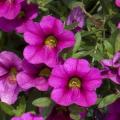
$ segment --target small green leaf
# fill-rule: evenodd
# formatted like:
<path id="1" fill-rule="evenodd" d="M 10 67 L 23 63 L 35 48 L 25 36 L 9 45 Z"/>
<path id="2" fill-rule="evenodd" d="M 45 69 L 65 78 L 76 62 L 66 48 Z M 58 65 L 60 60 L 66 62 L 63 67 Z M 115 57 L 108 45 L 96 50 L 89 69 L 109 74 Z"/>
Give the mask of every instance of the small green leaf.
<path id="1" fill-rule="evenodd" d="M 7 114 L 11 116 L 14 115 L 14 111 L 15 111 L 14 107 L 5 103 L 1 102 L 0 103 L 0 109 Z"/>
<path id="2" fill-rule="evenodd" d="M 106 51 L 108 56 L 109 56 L 110 59 L 112 55 L 113 55 L 114 51 L 113 47 L 109 41 L 105 40 L 104 39 L 104 43 L 105 49 Z"/>
<path id="3" fill-rule="evenodd" d="M 76 28 L 78 24 L 79 23 L 75 22 L 69 25 L 67 25 L 66 24 L 65 29 L 72 30 Z"/>
<path id="4" fill-rule="evenodd" d="M 39 98 L 33 101 L 32 103 L 34 106 L 41 107 L 48 107 L 51 103 L 51 99 L 47 97 L 41 97 L 43 98 Z"/>
<path id="5" fill-rule="evenodd" d="M 15 111 L 15 115 L 18 116 L 19 116 L 23 113 L 25 112 L 26 108 L 26 102 L 24 97 L 21 97 L 20 102 L 19 100 L 19 105 L 17 107 Z"/>
<path id="6" fill-rule="evenodd" d="M 72 9 L 79 6 L 82 8 L 83 7 L 83 3 L 81 2 L 72 2 L 69 4 L 69 8 Z"/>
<path id="7" fill-rule="evenodd" d="M 84 111 L 83 108 L 76 105 L 71 105 L 70 107 L 69 105 L 69 110 L 70 112 L 75 114 L 79 114 L 79 113 Z"/>
<path id="8" fill-rule="evenodd" d="M 81 51 L 76 53 L 72 55 L 72 57 L 77 58 L 85 57 L 85 56 L 89 55 L 94 51 L 92 50 L 88 51 Z"/>
<path id="9" fill-rule="evenodd" d="M 70 118 L 72 118 L 72 120 L 80 120 L 80 116 L 81 115 L 77 114 L 70 113 Z"/>
<path id="10" fill-rule="evenodd" d="M 79 50 L 81 42 L 81 33 L 79 32 L 77 32 L 75 36 L 76 37 L 76 41 L 75 45 L 73 49 L 73 55 L 76 51 L 77 53 L 77 50 Z"/>
<path id="11" fill-rule="evenodd" d="M 45 119 L 49 116 L 52 111 L 53 107 L 55 106 L 53 102 L 52 105 L 51 103 L 49 107 L 42 108 L 42 115 Z"/>
<path id="12" fill-rule="evenodd" d="M 115 94 L 111 94 L 101 99 L 99 103 L 98 108 L 102 108 L 108 106 L 110 104 L 111 104 L 116 101 L 119 97 L 119 95 Z"/>
<path id="13" fill-rule="evenodd" d="M 118 34 L 115 42 L 115 52 L 119 51 L 120 49 L 120 34 Z"/>

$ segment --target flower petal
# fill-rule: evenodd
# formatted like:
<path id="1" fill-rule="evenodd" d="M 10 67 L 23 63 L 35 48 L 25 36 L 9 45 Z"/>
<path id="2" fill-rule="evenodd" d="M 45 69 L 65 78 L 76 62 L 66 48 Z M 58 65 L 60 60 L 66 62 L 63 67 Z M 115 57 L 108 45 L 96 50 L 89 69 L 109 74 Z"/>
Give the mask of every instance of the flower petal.
<path id="1" fill-rule="evenodd" d="M 19 4 L 17 3 L 12 3 L 14 2 L 11 3 L 7 1 L 3 2 L 5 3 L 0 3 L 0 17 L 3 17 L 7 19 L 11 19 L 9 20 L 13 19 L 19 14 L 21 7 L 20 2 Z"/>
<path id="2" fill-rule="evenodd" d="M 57 50 L 53 48 L 50 48 L 46 46 L 28 46 L 24 49 L 24 53 L 23 53 L 25 58 L 31 63 L 36 64 L 44 63 L 50 67 L 53 67 L 58 64 L 59 60 L 57 53 Z"/>
<path id="3" fill-rule="evenodd" d="M 95 68 L 91 68 L 87 75 L 84 76 L 84 78 L 86 81 L 95 80 L 100 80 L 101 82 L 101 74 L 99 69 Z"/>
<path id="4" fill-rule="evenodd" d="M 115 0 L 115 2 L 116 6 L 120 7 L 120 0 Z"/>
<path id="5" fill-rule="evenodd" d="M 48 35 L 52 34 L 56 36 L 57 35 L 63 32 L 64 27 L 62 22 L 58 19 L 54 17 L 47 15 L 49 16 L 44 16 L 41 21 L 40 24 L 41 27 L 46 35 Z"/>
<path id="6" fill-rule="evenodd" d="M 95 104 L 97 99 L 97 96 L 95 92 L 93 91 L 80 91 L 78 95 L 78 96 L 74 102 L 78 105 L 85 107 L 89 107 Z"/>
<path id="7" fill-rule="evenodd" d="M 70 76 L 76 75 L 77 69 L 78 60 L 74 58 L 70 58 L 66 60 L 64 64 L 64 67 L 66 71 L 69 75 Z"/>
<path id="8" fill-rule="evenodd" d="M 18 95 L 21 90 L 18 85 L 14 83 L 12 84 L 10 84 L 8 80 L 4 79 L 2 80 L 0 80 L 0 97 L 1 101 L 6 103 L 9 104 L 14 104 L 17 99 L 17 97 Z"/>
<path id="9" fill-rule="evenodd" d="M 70 90 L 64 89 L 53 89 L 52 94 L 51 92 L 51 97 L 56 103 L 61 105 L 64 106 L 68 106 L 72 104 L 73 104 L 72 97 L 72 92 L 68 91 Z"/>
<path id="10" fill-rule="evenodd" d="M 71 31 L 65 30 L 64 29 L 63 33 L 62 33 L 57 36 L 58 42 L 58 49 L 62 50 L 62 49 L 70 47 L 73 47 L 75 43 L 75 39 L 74 35 Z"/>
<path id="11" fill-rule="evenodd" d="M 104 66 L 112 66 L 113 65 L 113 61 L 110 59 L 105 59 L 101 61 L 101 64 Z"/>
<path id="12" fill-rule="evenodd" d="M 8 73 L 8 72 L 2 64 L 0 64 L 0 77 L 1 77 L 6 74 Z"/>
<path id="13" fill-rule="evenodd" d="M 90 65 L 88 61 L 83 59 L 79 59 L 78 62 L 77 67 L 77 71 L 80 78 L 83 76 L 85 76 L 90 70 Z"/>
<path id="14" fill-rule="evenodd" d="M 82 83 L 83 88 L 89 90 L 96 90 L 96 88 L 100 87 L 100 86 L 102 82 L 102 78 L 100 72 L 101 71 L 95 68 L 91 68 L 91 69 L 86 76 L 84 76 Z"/>
<path id="15" fill-rule="evenodd" d="M 120 61 L 119 63 L 120 57 L 120 52 L 118 52 L 114 55 L 113 60 L 113 66 L 115 67 L 119 67 L 120 65 Z"/>
<path id="16" fill-rule="evenodd" d="M 0 63 L 3 64 L 6 69 L 8 68 L 9 70 L 9 67 L 16 67 L 18 70 L 21 69 L 21 65 L 22 61 L 15 53 L 7 51 L 4 51 L 0 53 Z"/>
<path id="17" fill-rule="evenodd" d="M 20 72 L 17 76 L 17 81 L 19 85 L 22 89 L 27 90 L 33 87 L 34 87 L 34 78 L 33 77 L 29 75 L 24 72 Z"/>
<path id="18" fill-rule="evenodd" d="M 2 17 L 0 19 L 0 29 L 6 32 L 10 32 L 14 31 L 16 27 L 20 25 L 19 21 L 15 20 L 17 19 L 11 20 L 6 19 Z"/>
<path id="19" fill-rule="evenodd" d="M 52 71 L 51 75 L 48 80 L 49 81 L 49 85 L 55 88 L 61 88 L 67 86 L 68 80 L 68 76 L 65 71 L 64 67 L 61 65 L 57 66 L 52 70 Z"/>
<path id="20" fill-rule="evenodd" d="M 40 77 L 38 78 L 37 78 L 33 81 L 36 83 L 34 83 L 36 88 L 41 91 L 47 91 L 49 86 L 48 83 L 47 79 L 43 78 L 45 77 Z"/>
<path id="21" fill-rule="evenodd" d="M 39 24 L 40 23 L 29 21 L 29 24 L 26 24 L 26 30 L 24 34 L 24 38 L 27 43 L 31 45 L 39 45 L 40 43 L 40 46 L 43 42 L 44 38 L 44 34 Z"/>

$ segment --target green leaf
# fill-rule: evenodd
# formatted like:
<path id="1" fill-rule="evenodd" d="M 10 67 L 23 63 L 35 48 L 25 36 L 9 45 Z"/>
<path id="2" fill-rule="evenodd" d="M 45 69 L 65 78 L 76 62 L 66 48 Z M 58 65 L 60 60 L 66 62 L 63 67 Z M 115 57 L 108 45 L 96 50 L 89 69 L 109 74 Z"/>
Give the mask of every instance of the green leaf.
<path id="1" fill-rule="evenodd" d="M 0 109 L 7 114 L 11 116 L 14 115 L 14 111 L 15 111 L 14 107 L 5 103 L 1 102 L 0 103 Z"/>
<path id="2" fill-rule="evenodd" d="M 70 113 L 70 118 L 73 120 L 80 120 L 80 116 L 81 115 L 77 114 Z"/>
<path id="3" fill-rule="evenodd" d="M 85 57 L 85 56 L 89 55 L 94 51 L 92 50 L 88 51 L 81 51 L 76 53 L 72 55 L 72 57 L 77 58 Z"/>
<path id="4" fill-rule="evenodd" d="M 19 105 L 17 107 L 15 111 L 15 115 L 18 116 L 19 116 L 23 113 L 25 112 L 26 108 L 26 102 L 24 97 L 21 97 L 20 102 L 19 100 Z"/>
<path id="5" fill-rule="evenodd" d="M 72 2 L 69 4 L 69 8 L 72 9 L 79 6 L 82 8 L 83 7 L 83 3 L 81 2 Z"/>
<path id="6" fill-rule="evenodd" d="M 66 24 L 65 29 L 71 30 L 75 29 L 78 25 L 78 22 L 75 22 L 69 25 L 67 25 Z"/>
<path id="7" fill-rule="evenodd" d="M 110 104 L 111 104 L 117 100 L 120 96 L 117 94 L 111 94 L 101 99 L 99 103 L 98 108 L 102 108 L 108 106 Z"/>
<path id="8" fill-rule="evenodd" d="M 42 116 L 46 119 L 50 114 L 51 113 L 54 106 L 54 103 L 53 103 L 48 107 L 42 108 Z"/>
<path id="9" fill-rule="evenodd" d="M 113 47 L 109 41 L 105 40 L 104 39 L 104 43 L 105 49 L 107 53 L 107 54 L 109 57 L 110 59 L 113 55 L 114 51 Z"/>
<path id="10" fill-rule="evenodd" d="M 120 49 L 120 32 L 117 36 L 115 43 L 115 52 L 119 51 Z"/>
<path id="11" fill-rule="evenodd" d="M 110 14 L 111 4 L 110 0 L 105 0 L 107 1 L 103 0 L 100 0 L 103 10 L 104 14 L 108 14 L 106 15 Z"/>
<path id="12" fill-rule="evenodd" d="M 75 114 L 79 114 L 79 113 L 84 111 L 83 108 L 76 105 L 71 105 L 70 107 L 69 105 L 69 110 L 70 112 Z"/>
<path id="13" fill-rule="evenodd" d="M 77 53 L 77 50 L 79 50 L 81 42 L 81 33 L 79 32 L 77 32 L 75 36 L 76 37 L 76 41 L 75 45 L 73 49 L 73 55 L 76 51 Z"/>
<path id="14" fill-rule="evenodd" d="M 39 98 L 33 101 L 32 103 L 34 106 L 41 107 L 48 107 L 52 102 L 50 98 L 46 97 L 41 97 L 43 98 Z"/>

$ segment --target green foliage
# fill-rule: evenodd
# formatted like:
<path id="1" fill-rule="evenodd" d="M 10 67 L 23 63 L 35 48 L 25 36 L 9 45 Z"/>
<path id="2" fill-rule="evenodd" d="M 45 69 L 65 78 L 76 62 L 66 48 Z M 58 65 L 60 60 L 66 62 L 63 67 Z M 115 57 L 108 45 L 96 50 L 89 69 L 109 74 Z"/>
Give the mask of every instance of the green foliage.
<path id="1" fill-rule="evenodd" d="M 0 109 L 6 113 L 7 114 L 11 116 L 14 115 L 14 111 L 15 111 L 14 107 L 10 106 L 12 105 L 7 105 L 6 103 L 0 102 Z"/>
<path id="2" fill-rule="evenodd" d="M 105 97 L 100 99 L 99 103 L 98 108 L 102 108 L 108 106 L 110 104 L 111 104 L 117 100 L 120 96 L 120 94 L 112 94 L 105 96 Z"/>
<path id="3" fill-rule="evenodd" d="M 39 98 L 33 101 L 32 103 L 34 106 L 41 107 L 48 107 L 51 103 L 51 99 L 47 97 L 41 97 L 43 98 Z"/>

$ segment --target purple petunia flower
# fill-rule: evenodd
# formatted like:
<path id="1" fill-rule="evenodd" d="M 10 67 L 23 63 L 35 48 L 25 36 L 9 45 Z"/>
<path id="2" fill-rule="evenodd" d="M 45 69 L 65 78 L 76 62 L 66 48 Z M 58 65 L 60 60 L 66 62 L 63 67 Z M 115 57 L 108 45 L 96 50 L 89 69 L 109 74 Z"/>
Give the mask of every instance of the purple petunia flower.
<path id="1" fill-rule="evenodd" d="M 39 24 L 34 22 L 30 24 L 29 25 L 27 31 L 24 33 L 24 37 L 25 41 L 29 44 L 24 50 L 24 55 L 25 59 L 27 59 L 30 63 L 35 64 L 43 63 L 49 66 L 49 67 L 53 67 L 57 64 L 59 63 L 59 54 L 64 48 L 73 47 L 74 43 L 75 43 L 75 39 L 74 35 L 71 31 L 65 30 L 64 29 L 63 23 L 58 19 L 54 18 L 56 17 L 48 16 L 44 16 Z"/>
<path id="2" fill-rule="evenodd" d="M 6 103 L 9 104 L 13 104 L 17 99 L 17 97 L 19 93 L 21 90 L 21 89 L 18 85 L 16 78 L 16 76 L 21 69 L 22 68 L 21 65 L 22 60 L 15 54 L 11 52 L 5 51 L 3 52 L 1 52 L 0 55 L 0 99 L 1 101 Z"/>
<path id="3" fill-rule="evenodd" d="M 66 106 L 73 104 L 75 104 L 86 107 L 93 105 L 96 103 L 97 96 L 95 91 L 96 89 L 96 88 L 100 87 L 101 83 L 101 79 L 100 70 L 96 68 L 90 68 L 88 61 L 87 61 L 83 59 L 68 58 L 63 65 L 59 65 L 54 68 L 53 69 L 51 75 L 49 79 L 49 83 L 53 88 L 51 95 L 51 97 L 56 103 L 61 105 Z"/>
<path id="4" fill-rule="evenodd" d="M 105 119 L 106 120 L 120 120 L 120 99 L 116 100 L 115 102 L 108 106 L 108 113 Z"/>
<path id="5" fill-rule="evenodd" d="M 16 30 L 16 32 L 21 33 L 23 33 L 27 28 L 27 24 L 29 24 L 32 20 L 36 18 L 38 14 L 38 7 L 37 5 L 32 3 L 30 4 L 29 4 L 25 1 L 23 2 L 22 2 L 21 6 L 21 10 L 17 16 L 13 19 L 11 20 L 1 17 L 0 20 L 0 29 L 1 29 L 6 32 L 10 32 L 14 30 Z"/>
<path id="6" fill-rule="evenodd" d="M 114 82 L 118 84 L 120 84 L 120 52 L 117 52 L 112 59 L 106 59 L 101 61 L 102 67 L 103 65 L 103 70 L 101 72 L 103 78 L 108 78 L 112 80 Z"/>
<path id="7" fill-rule="evenodd" d="M 78 23 L 78 24 L 73 31 L 76 32 L 80 31 L 83 27 L 85 23 L 85 16 L 81 8 L 80 7 L 77 7 L 73 8 L 73 9 L 67 19 L 66 24 L 66 25 L 70 25 L 74 23 Z"/>
<path id="8" fill-rule="evenodd" d="M 50 74 L 51 69 L 48 67 L 44 65 L 35 65 L 28 63 L 25 59 L 23 62 L 23 71 L 18 74 L 17 77 L 18 82 L 19 86 L 25 90 L 27 90 L 33 87 L 34 87 L 39 90 L 42 91 L 47 91 L 49 86 L 48 85 L 48 80 L 47 80 Z"/>
<path id="9" fill-rule="evenodd" d="M 19 13 L 21 9 L 21 2 L 25 1 L 23 0 L 0 0 L 0 17 L 3 17 L 7 19 L 14 19 Z"/>
<path id="10" fill-rule="evenodd" d="M 30 113 L 24 113 L 22 116 L 18 117 L 14 117 L 10 120 L 44 120 L 44 118 L 40 116 Z"/>
<path id="11" fill-rule="evenodd" d="M 115 2 L 116 6 L 120 7 L 120 0 L 115 0 Z"/>

